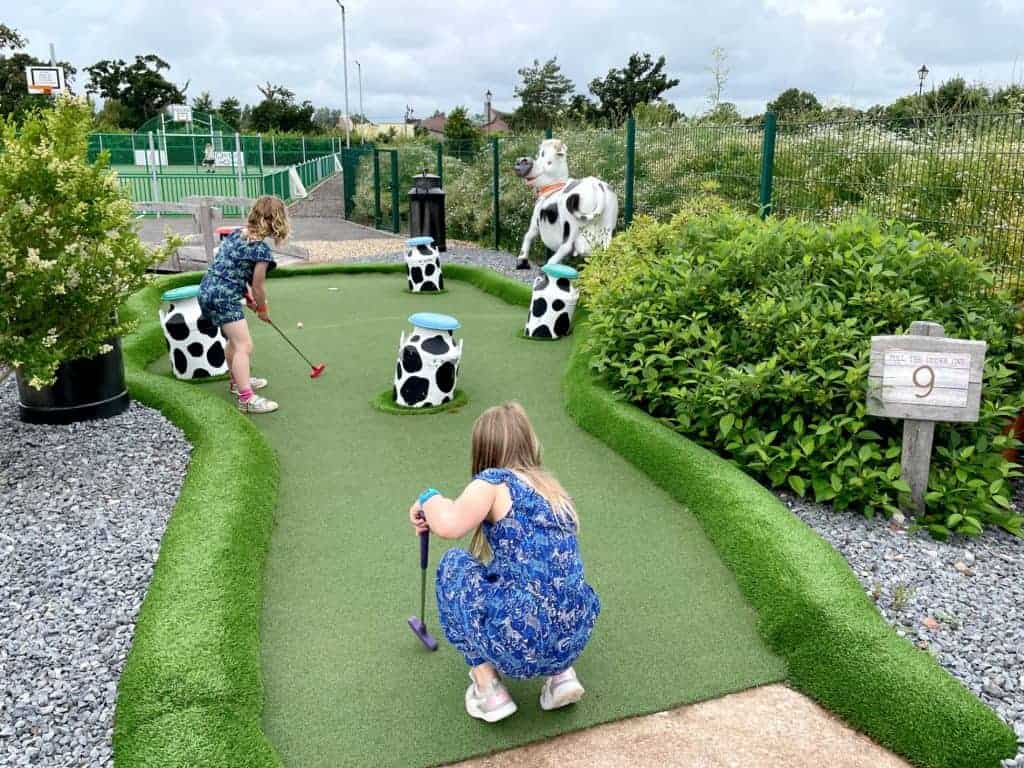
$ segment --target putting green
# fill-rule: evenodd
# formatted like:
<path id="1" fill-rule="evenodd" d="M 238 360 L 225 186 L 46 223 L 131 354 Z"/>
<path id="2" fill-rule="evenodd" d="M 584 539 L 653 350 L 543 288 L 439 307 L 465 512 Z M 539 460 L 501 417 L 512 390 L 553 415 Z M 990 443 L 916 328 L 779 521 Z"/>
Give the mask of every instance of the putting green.
<path id="1" fill-rule="evenodd" d="M 526 312 L 454 280 L 444 297 L 406 294 L 404 276 L 332 275 L 274 281 L 269 288 L 275 321 L 316 361 L 327 362 L 325 375 L 312 382 L 307 368 L 270 328 L 253 321 L 256 373 L 272 380 L 266 394 L 282 403 L 279 413 L 253 418 L 281 458 L 279 506 L 265 573 L 261 639 L 265 690 L 264 727 L 288 768 L 437 765 L 514 746 L 593 724 L 659 710 L 782 679 L 785 666 L 758 639 L 754 614 L 694 517 L 609 448 L 580 430 L 562 408 L 561 380 L 571 341 L 543 344 L 515 337 Z M 581 547 L 587 576 L 604 603 L 591 643 L 576 666 L 588 694 L 578 706 L 547 714 L 538 708 L 540 681 L 509 682 L 520 712 L 497 726 L 469 719 L 463 708 L 466 669 L 460 655 L 443 641 L 433 597 L 433 570 L 447 542 L 432 537 L 427 626 L 442 641 L 439 652 L 427 653 L 405 623 L 419 608 L 418 544 L 406 520 L 409 504 L 426 485 L 455 495 L 469 479 L 471 423 L 483 409 L 514 397 L 525 405 L 545 446 L 545 461 L 575 497 L 581 514 Z M 415 418 L 386 414 L 369 405 L 393 376 L 399 336 L 413 311 L 442 311 L 458 317 L 465 346 L 459 385 L 470 399 L 463 409 Z M 228 396 L 223 384 L 202 384 Z"/>

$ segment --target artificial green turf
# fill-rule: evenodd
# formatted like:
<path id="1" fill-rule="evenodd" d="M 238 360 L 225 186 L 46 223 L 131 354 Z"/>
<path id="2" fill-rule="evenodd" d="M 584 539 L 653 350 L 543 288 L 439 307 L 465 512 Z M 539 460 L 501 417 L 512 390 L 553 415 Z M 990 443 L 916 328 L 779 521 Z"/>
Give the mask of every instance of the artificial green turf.
<path id="1" fill-rule="evenodd" d="M 449 402 L 436 406 L 413 407 L 399 406 L 395 400 L 394 388 L 390 387 L 378 394 L 371 402 L 372 406 L 383 412 L 395 415 L 409 416 L 432 415 L 462 408 L 468 403 L 469 399 L 464 390 L 458 388 Z"/>
<path id="2" fill-rule="evenodd" d="M 462 283 L 454 283 L 439 309 L 460 319 L 465 347 L 459 386 L 474 394 L 467 408 L 422 419 L 400 419 L 374 410 L 368 403 L 392 377 L 399 333 L 407 327 L 410 305 L 401 276 L 342 275 L 276 280 L 270 285 L 277 320 L 287 328 L 301 320 L 306 327 L 296 339 L 307 353 L 329 363 L 324 376 L 312 382 L 292 351 L 255 322 L 255 369 L 273 382 L 266 393 L 281 403 L 280 412 L 251 420 L 266 435 L 280 459 L 281 475 L 276 521 L 265 573 L 261 641 L 265 691 L 264 728 L 286 766 L 433 765 L 520 744 L 592 724 L 711 697 L 784 677 L 784 666 L 758 639 L 754 615 L 694 517 L 619 456 L 578 428 L 564 411 L 561 381 L 571 344 L 517 344 L 508 331 L 522 324 L 525 313 Z M 579 706 L 551 714 L 538 710 L 539 681 L 511 683 L 521 712 L 501 725 L 488 726 L 466 717 L 461 699 L 467 680 L 464 662 L 446 642 L 436 654 L 426 653 L 404 621 L 418 610 L 419 577 L 416 539 L 407 522 L 408 504 L 428 484 L 456 494 L 469 479 L 469 436 L 473 420 L 485 408 L 513 397 L 523 402 L 536 424 L 550 465 L 576 497 L 582 517 L 581 545 L 587 574 L 605 603 L 593 640 L 577 666 L 589 694 Z M 493 280 L 486 287 L 520 302 L 529 289 Z M 441 636 L 432 596 L 425 617 L 429 628 Z M 433 539 L 432 567 L 448 543 Z M 212 391 L 227 400 L 224 385 L 210 385 Z"/>

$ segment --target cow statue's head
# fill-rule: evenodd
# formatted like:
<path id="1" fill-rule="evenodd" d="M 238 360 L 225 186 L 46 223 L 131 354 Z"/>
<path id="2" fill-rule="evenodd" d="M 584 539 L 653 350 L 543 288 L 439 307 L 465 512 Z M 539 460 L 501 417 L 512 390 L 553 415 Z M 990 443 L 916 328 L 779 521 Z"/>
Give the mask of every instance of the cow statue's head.
<path id="1" fill-rule="evenodd" d="M 516 174 L 525 180 L 532 189 L 539 190 L 554 183 L 564 183 L 569 179 L 569 175 L 566 156 L 567 148 L 565 143 L 557 139 L 548 139 L 540 143 L 538 155 L 535 159 L 524 157 L 518 159 L 514 166 Z"/>

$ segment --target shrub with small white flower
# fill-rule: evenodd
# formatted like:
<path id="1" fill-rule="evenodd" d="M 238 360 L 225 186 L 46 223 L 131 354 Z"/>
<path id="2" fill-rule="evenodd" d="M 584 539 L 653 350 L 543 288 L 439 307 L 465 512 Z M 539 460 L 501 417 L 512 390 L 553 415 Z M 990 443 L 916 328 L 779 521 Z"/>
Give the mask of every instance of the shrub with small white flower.
<path id="1" fill-rule="evenodd" d="M 0 360 L 19 370 L 23 379 L 37 389 L 53 383 L 58 365 L 63 361 L 92 357 L 110 351 L 108 340 L 130 331 L 128 324 L 117 320 L 117 310 L 126 297 L 146 284 L 146 270 L 163 254 L 145 249 L 134 228 L 131 202 L 119 186 L 105 154 L 94 165 L 86 162 L 87 136 L 93 117 L 85 99 L 60 98 L 54 107 L 29 113 L 18 126 L 10 117 L 0 123 Z"/>

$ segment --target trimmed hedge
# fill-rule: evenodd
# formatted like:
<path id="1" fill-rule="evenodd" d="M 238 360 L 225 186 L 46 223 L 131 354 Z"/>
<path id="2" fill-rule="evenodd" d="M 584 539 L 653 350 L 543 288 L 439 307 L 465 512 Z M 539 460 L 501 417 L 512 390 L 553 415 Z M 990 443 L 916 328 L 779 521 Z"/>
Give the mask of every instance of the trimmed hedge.
<path id="1" fill-rule="evenodd" d="M 580 426 L 629 459 L 697 517 L 759 615 L 758 626 L 768 646 L 787 661 L 790 683 L 884 746 L 927 768 L 997 768 L 1001 760 L 1015 755 L 1017 738 L 1009 727 L 929 656 L 898 636 L 881 617 L 841 555 L 788 510 L 772 494 L 733 465 L 683 437 L 615 394 L 593 377 L 583 343 L 587 332 L 581 323 L 565 379 L 568 410 Z"/>
<path id="2" fill-rule="evenodd" d="M 278 462 L 261 434 L 228 403 L 211 394 L 145 370 L 165 349 L 155 310 L 162 290 L 196 281 L 194 274 L 165 278 L 131 298 L 123 312 L 141 325 L 124 343 L 128 383 L 135 399 L 160 410 L 184 431 L 194 447 L 189 472 L 167 528 L 119 687 L 114 743 L 117 768 L 283 767 L 260 725 L 263 697 L 258 648 L 263 565 L 276 503 Z M 631 460 L 697 515 L 759 615 L 759 628 L 769 645 L 788 662 L 791 683 L 873 738 L 922 766 L 941 768 L 992 768 L 1015 751 L 1016 737 L 997 717 L 926 655 L 898 637 L 878 614 L 842 558 L 762 487 L 728 463 L 678 435 L 622 400 L 592 379 L 582 345 L 586 335 L 585 315 L 581 313 L 565 383 L 568 409 L 579 424 Z M 483 269 L 447 264 L 446 273 L 517 306 L 529 305 L 530 287 Z M 314 266 L 275 272 L 277 278 L 318 274 L 403 272 L 402 264 Z"/>

